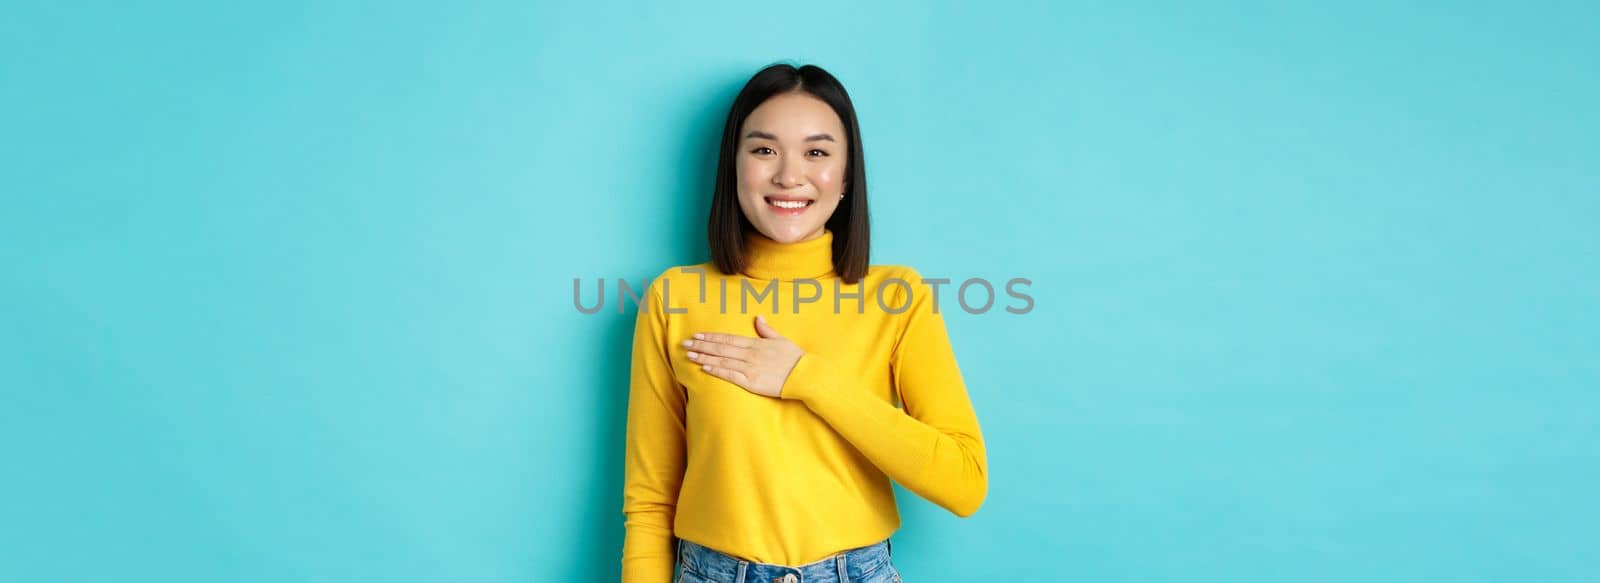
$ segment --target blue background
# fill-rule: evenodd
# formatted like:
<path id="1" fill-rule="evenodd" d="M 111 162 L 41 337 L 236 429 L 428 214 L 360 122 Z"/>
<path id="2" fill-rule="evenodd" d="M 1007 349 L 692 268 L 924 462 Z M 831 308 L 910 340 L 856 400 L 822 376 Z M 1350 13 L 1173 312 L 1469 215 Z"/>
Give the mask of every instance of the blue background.
<path id="1" fill-rule="evenodd" d="M 684 3 L 267 3 L 230 7 L 197 3 L 15 4 L 0 23 L 0 581 L 575 581 L 615 579 L 620 560 L 622 444 L 633 308 L 586 316 L 573 307 L 572 278 L 642 281 L 669 265 L 699 262 L 718 133 L 730 99 L 750 73 L 775 60 L 823 64 L 844 81 L 859 106 L 873 203 L 876 263 L 913 265 L 929 276 L 1033 279 L 1031 314 L 949 312 L 947 323 L 989 445 L 991 494 L 977 516 L 961 520 L 899 489 L 905 527 L 895 536 L 896 561 L 909 581 L 1592 581 L 1600 579 L 1600 414 L 1600 170 L 1600 10 L 1595 3 L 1216 3 L 1212 4 Z"/>

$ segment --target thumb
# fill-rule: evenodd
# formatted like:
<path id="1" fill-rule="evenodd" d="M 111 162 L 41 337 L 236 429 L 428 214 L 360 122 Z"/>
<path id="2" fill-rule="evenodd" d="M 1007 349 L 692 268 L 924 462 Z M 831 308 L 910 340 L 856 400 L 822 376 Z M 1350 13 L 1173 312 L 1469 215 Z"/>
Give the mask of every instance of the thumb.
<path id="1" fill-rule="evenodd" d="M 755 321 L 755 328 L 759 336 L 763 338 L 782 338 L 782 335 L 768 323 L 762 315 L 757 315 Z"/>

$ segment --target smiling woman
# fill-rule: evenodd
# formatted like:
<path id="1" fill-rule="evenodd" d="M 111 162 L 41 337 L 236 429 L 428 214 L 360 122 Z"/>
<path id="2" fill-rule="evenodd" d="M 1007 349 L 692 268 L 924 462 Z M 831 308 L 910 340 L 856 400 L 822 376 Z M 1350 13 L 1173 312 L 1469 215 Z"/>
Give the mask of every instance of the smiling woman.
<path id="1" fill-rule="evenodd" d="M 905 266 L 869 266 L 867 198 L 860 133 L 849 97 L 834 76 L 815 66 L 772 65 L 756 74 L 735 99 L 726 124 L 707 232 L 712 262 L 670 268 L 653 280 L 640 304 L 635 330 L 625 445 L 623 579 L 624 583 L 788 581 L 899 582 L 888 539 L 901 525 L 891 480 L 964 518 L 976 512 L 987 494 L 987 461 L 982 435 L 932 291 L 916 270 Z M 707 287 L 745 289 L 754 279 L 759 287 L 808 281 L 821 288 L 821 300 L 780 313 L 778 296 L 761 296 L 748 309 L 742 295 L 737 310 L 705 303 Z M 868 299 L 889 280 L 905 282 L 885 304 Z M 702 293 L 667 293 L 672 288 Z"/>

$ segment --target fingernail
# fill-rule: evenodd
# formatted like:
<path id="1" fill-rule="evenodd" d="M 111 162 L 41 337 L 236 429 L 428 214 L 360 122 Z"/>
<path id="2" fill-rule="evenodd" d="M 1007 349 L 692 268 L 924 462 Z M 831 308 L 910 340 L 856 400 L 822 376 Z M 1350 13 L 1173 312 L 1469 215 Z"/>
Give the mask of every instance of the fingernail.
<path id="1" fill-rule="evenodd" d="M 692 360 L 698 358 L 699 354 L 695 352 L 691 351 L 687 353 L 688 358 Z"/>
<path id="2" fill-rule="evenodd" d="M 694 343 L 690 340 L 685 340 L 682 342 L 682 346 L 687 347 L 691 347 Z"/>
<path id="3" fill-rule="evenodd" d="M 700 333 L 697 333 L 692 336 L 696 339 L 704 339 L 704 334 Z"/>

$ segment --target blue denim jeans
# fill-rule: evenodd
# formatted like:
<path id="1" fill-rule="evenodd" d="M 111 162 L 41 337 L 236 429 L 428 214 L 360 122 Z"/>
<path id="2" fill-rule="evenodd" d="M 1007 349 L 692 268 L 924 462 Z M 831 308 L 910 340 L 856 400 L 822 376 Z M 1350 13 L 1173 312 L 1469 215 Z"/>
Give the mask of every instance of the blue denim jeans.
<path id="1" fill-rule="evenodd" d="M 690 541 L 678 539 L 678 566 L 673 579 L 674 583 L 901 583 L 901 579 L 890 558 L 890 544 L 887 539 L 875 544 L 844 551 L 818 561 L 797 567 L 754 562 L 740 559 Z"/>

